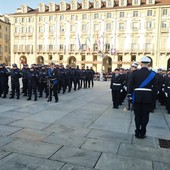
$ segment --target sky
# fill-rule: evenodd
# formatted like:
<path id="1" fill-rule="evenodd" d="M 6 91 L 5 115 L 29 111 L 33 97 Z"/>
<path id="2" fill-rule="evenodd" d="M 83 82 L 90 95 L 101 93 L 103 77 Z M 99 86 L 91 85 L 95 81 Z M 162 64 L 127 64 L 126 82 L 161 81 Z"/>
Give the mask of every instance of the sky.
<path id="1" fill-rule="evenodd" d="M 21 7 L 21 5 L 25 4 L 30 7 L 34 9 L 38 7 L 38 4 L 42 3 L 42 2 L 46 4 L 47 5 L 51 2 L 53 2 L 57 4 L 58 4 L 62 1 L 60 0 L 0 0 L 0 14 L 8 14 L 15 13 L 17 9 L 17 8 Z M 70 0 L 64 0 L 69 3 L 72 1 Z"/>

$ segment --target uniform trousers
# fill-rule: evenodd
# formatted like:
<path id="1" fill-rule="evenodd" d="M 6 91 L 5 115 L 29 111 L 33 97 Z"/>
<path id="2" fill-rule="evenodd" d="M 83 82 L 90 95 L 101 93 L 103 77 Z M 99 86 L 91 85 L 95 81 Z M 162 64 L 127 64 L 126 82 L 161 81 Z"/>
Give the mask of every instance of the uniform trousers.
<path id="1" fill-rule="evenodd" d="M 135 132 L 137 136 L 138 135 L 144 136 L 146 133 L 146 127 L 149 121 L 149 114 L 152 108 L 152 104 L 150 103 L 134 103 L 134 107 L 135 121 L 136 128 Z"/>

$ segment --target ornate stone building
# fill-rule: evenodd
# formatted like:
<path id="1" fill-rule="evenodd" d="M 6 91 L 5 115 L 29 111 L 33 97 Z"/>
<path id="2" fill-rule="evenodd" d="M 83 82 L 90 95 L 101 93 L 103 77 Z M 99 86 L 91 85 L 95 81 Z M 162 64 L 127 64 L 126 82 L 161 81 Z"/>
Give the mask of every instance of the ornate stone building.
<path id="1" fill-rule="evenodd" d="M 15 14 L 10 15 L 11 19 L 11 62 L 16 63 L 22 67 L 23 63 L 33 64 L 31 63 L 48 64 L 52 60 L 57 63 L 76 65 L 93 67 L 95 71 L 100 72 L 102 68 L 104 72 L 108 72 L 117 67 L 129 68 L 131 61 L 140 61 L 141 55 L 148 55 L 152 60 L 152 68 L 165 68 L 170 67 L 170 0 L 105 0 L 107 1 L 95 0 L 92 2 L 88 0 L 83 0 L 80 4 L 77 0 L 73 0 L 68 4 L 63 0 L 59 4 L 51 3 L 47 5 L 40 3 L 37 9 L 32 9 L 26 5 L 22 5 Z"/>
<path id="2" fill-rule="evenodd" d="M 8 16 L 0 15 L 0 63 L 5 63 L 6 65 L 10 65 L 10 25 L 9 21 Z"/>

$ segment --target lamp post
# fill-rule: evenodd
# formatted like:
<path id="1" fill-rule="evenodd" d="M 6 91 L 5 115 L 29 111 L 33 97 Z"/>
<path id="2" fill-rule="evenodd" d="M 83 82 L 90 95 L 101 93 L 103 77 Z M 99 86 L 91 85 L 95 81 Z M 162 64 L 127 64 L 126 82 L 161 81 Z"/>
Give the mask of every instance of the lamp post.
<path id="1" fill-rule="evenodd" d="M 101 81 L 103 81 L 103 77 L 104 79 L 103 74 L 103 60 L 105 56 L 104 57 L 104 52 L 102 52 L 101 57 L 102 58 L 101 67 L 100 80 Z"/>

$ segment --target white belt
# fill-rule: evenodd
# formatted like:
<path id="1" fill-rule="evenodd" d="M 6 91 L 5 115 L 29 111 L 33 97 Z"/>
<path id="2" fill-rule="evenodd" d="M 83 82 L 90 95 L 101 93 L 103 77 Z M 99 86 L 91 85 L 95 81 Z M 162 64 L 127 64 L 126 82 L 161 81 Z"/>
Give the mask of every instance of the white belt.
<path id="1" fill-rule="evenodd" d="M 113 85 L 118 86 L 122 85 L 118 83 L 113 83 Z"/>
<path id="2" fill-rule="evenodd" d="M 151 89 L 145 88 L 137 88 L 133 90 L 137 91 L 153 91 Z"/>

